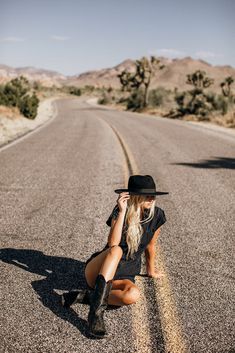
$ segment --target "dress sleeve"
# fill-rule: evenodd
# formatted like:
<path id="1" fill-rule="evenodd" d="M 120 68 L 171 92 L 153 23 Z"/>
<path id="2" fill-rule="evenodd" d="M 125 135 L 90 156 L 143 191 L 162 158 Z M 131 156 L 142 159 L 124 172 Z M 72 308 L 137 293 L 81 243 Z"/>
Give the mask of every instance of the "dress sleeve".
<path id="1" fill-rule="evenodd" d="M 112 218 L 115 219 L 117 218 L 119 212 L 119 208 L 118 205 L 115 205 L 115 206 L 112 211 L 106 222 L 106 226 L 107 224 L 110 228 L 111 226 L 111 222 Z"/>
<path id="2" fill-rule="evenodd" d="M 160 208 L 158 208 L 158 210 L 155 220 L 154 224 L 153 222 L 152 231 L 154 232 L 167 221 L 164 210 Z"/>

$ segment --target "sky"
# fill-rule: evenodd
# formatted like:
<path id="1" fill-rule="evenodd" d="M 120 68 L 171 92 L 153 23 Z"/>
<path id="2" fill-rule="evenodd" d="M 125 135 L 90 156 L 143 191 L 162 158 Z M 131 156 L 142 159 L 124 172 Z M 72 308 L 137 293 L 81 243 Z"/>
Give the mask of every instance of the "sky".
<path id="1" fill-rule="evenodd" d="M 90 0 L 0 0 L 0 64 L 16 67 L 32 66 L 57 71 L 65 75 L 74 75 L 93 70 L 112 67 L 127 59 L 139 59 L 144 56 L 150 57 L 150 55 L 161 56 L 169 58 L 181 58 L 189 56 L 195 59 L 201 59 L 213 65 L 230 65 L 235 67 L 235 0 Z"/>

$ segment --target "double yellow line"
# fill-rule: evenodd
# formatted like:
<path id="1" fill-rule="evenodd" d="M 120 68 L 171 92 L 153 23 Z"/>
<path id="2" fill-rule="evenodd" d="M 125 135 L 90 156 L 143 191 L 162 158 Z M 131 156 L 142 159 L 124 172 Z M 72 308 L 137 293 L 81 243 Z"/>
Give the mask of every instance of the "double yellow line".
<path id="1" fill-rule="evenodd" d="M 147 313 L 147 308 L 150 303 L 148 298 L 144 294 L 144 287 L 143 280 L 137 276 L 136 281 L 141 293 L 139 300 L 133 305 L 131 305 L 132 311 L 132 322 L 133 332 L 135 339 L 134 343 L 135 347 L 134 352 L 143 353 L 190 353 L 183 335 L 183 331 L 182 326 L 178 317 L 172 290 L 164 264 L 164 257 L 158 244 L 156 247 L 157 259 L 157 263 L 158 269 L 165 275 L 160 279 L 150 279 L 153 281 L 154 293 L 158 306 L 159 316 L 158 320 L 160 320 L 164 348 L 157 347 L 153 346 L 153 342 L 154 338 L 151 329 L 149 319 Z M 124 175 L 125 185 L 129 184 L 128 183 L 129 176 L 135 174 L 140 174 L 136 163 L 130 149 L 114 126 L 110 125 L 119 141 L 122 147 L 124 155 L 124 161 L 123 165 L 124 169 Z"/>

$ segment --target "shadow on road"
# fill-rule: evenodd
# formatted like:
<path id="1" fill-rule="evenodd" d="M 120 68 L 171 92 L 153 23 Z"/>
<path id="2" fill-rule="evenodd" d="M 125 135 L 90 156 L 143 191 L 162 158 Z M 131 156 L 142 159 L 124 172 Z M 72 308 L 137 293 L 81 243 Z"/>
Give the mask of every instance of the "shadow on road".
<path id="1" fill-rule="evenodd" d="M 235 160 L 234 158 L 220 157 L 214 157 L 214 159 L 209 160 L 205 160 L 199 163 L 170 163 L 173 165 L 181 165 L 198 168 L 218 169 L 220 168 L 227 169 L 235 169 Z"/>
<path id="2" fill-rule="evenodd" d="M 40 275 L 46 278 L 31 282 L 32 287 L 38 295 L 38 299 L 57 316 L 73 325 L 83 334 L 87 337 L 91 338 L 87 329 L 87 321 L 84 320 L 78 317 L 76 312 L 71 308 L 67 309 L 62 307 L 61 302 L 61 296 L 56 293 L 55 289 L 65 291 L 69 291 L 75 289 L 87 289 L 88 287 L 84 275 L 85 263 L 69 258 L 45 255 L 42 251 L 27 249 L 19 249 L 5 248 L 0 250 L 0 260 L 6 263 L 14 265 L 26 271 Z M 109 305 L 108 309 L 116 309 L 116 307 Z M 85 304 L 76 304 L 80 306 Z"/>

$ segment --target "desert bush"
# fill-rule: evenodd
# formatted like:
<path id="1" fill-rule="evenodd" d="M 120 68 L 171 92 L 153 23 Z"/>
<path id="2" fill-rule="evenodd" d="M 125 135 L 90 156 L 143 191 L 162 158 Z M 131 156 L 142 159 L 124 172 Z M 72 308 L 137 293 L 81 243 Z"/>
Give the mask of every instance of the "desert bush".
<path id="1" fill-rule="evenodd" d="M 161 87 L 158 87 L 158 88 L 150 90 L 148 98 L 148 105 L 153 107 L 155 106 L 159 106 L 163 105 L 165 100 L 169 93 L 168 92 L 165 88 Z"/>
<path id="2" fill-rule="evenodd" d="M 84 93 L 92 93 L 95 89 L 96 88 L 92 85 L 85 85 L 83 88 Z"/>
<path id="3" fill-rule="evenodd" d="M 34 119 L 36 117 L 37 113 L 37 109 L 39 104 L 39 100 L 36 95 L 34 92 L 32 96 L 26 95 L 20 100 L 19 107 L 21 113 L 26 117 L 30 119 Z"/>
<path id="4" fill-rule="evenodd" d="M 0 87 L 0 104 L 11 107 L 18 107 L 21 113 L 26 117 L 32 119 L 36 118 L 39 101 L 35 93 L 31 96 L 29 95 L 30 89 L 30 85 L 28 80 L 25 77 L 21 76 L 18 78 L 16 78 L 10 81 L 3 86 Z"/>
<path id="5" fill-rule="evenodd" d="M 234 111 L 235 100 L 235 96 L 228 96 L 218 95 L 217 99 L 217 103 L 219 110 L 221 110 L 223 115 L 227 114 L 229 112 Z"/>
<path id="6" fill-rule="evenodd" d="M 218 95 L 215 100 L 215 105 L 214 103 L 215 110 L 217 110 L 221 111 L 222 115 L 224 115 L 228 113 L 229 107 L 229 102 L 226 96 L 220 95 Z"/>
<path id="7" fill-rule="evenodd" d="M 212 106 L 214 110 L 218 110 L 219 108 L 217 100 L 217 95 L 213 92 L 208 92 L 204 95 L 206 95 L 207 102 L 209 102 Z"/>
<path id="8" fill-rule="evenodd" d="M 57 88 L 58 92 L 62 92 L 68 94 L 76 95 L 77 96 L 81 96 L 82 94 L 81 88 L 79 88 L 75 86 L 69 86 L 65 85 L 60 88 Z"/>
<path id="9" fill-rule="evenodd" d="M 178 105 L 177 110 L 178 114 L 182 116 L 187 115 L 185 114 L 195 115 L 197 116 L 199 120 L 209 120 L 209 116 L 210 112 L 214 110 L 213 101 L 214 103 L 213 98 L 211 95 L 209 100 L 206 94 L 204 93 L 202 89 L 197 88 L 193 89 L 193 90 L 185 92 L 177 92 L 175 95 L 175 100 Z"/>
<path id="10" fill-rule="evenodd" d="M 25 77 L 21 76 L 18 78 L 16 78 L 6 83 L 3 89 L 3 94 L 5 97 L 5 105 L 14 107 L 19 106 L 19 103 L 21 99 L 30 89 L 29 81 L 25 78 Z"/>
<path id="11" fill-rule="evenodd" d="M 69 94 L 72 94 L 77 96 L 81 96 L 81 89 L 74 86 L 68 86 L 67 89 Z"/>
<path id="12" fill-rule="evenodd" d="M 32 85 L 32 88 L 36 91 L 44 90 L 43 89 L 43 85 L 38 81 L 34 81 Z"/>
<path id="13" fill-rule="evenodd" d="M 216 94 L 212 92 L 206 93 L 207 99 L 212 105 L 215 111 L 218 111 L 222 113 L 222 115 L 226 115 L 229 112 L 234 111 L 234 107 L 235 99 L 233 95 L 227 96 L 226 96 L 222 94 Z"/>
<path id="14" fill-rule="evenodd" d="M 144 94 L 143 90 L 139 89 L 133 91 L 127 99 L 127 107 L 126 105 L 127 110 L 137 111 L 143 109 L 144 105 Z"/>
<path id="15" fill-rule="evenodd" d="M 178 106 L 174 111 L 173 109 L 166 115 L 173 118 L 178 117 L 182 117 L 185 115 L 194 115 L 199 120 L 209 120 L 213 116 L 222 114 L 223 116 L 229 113 L 234 111 L 234 96 L 225 96 L 221 94 L 216 94 L 213 92 L 205 92 L 199 89 L 195 89 L 190 91 L 184 92 L 177 92 L 175 95 L 175 100 Z"/>
<path id="16" fill-rule="evenodd" d="M 8 101 L 7 97 L 4 92 L 4 86 L 2 85 L 0 85 L 0 105 L 8 106 L 6 105 L 8 105 Z"/>
<path id="17" fill-rule="evenodd" d="M 206 73 L 198 70 L 191 75 L 187 75 L 188 79 L 186 83 L 188 83 L 194 86 L 194 89 L 186 92 L 178 92 L 175 88 L 175 101 L 177 105 L 176 109 L 172 109 L 166 116 L 173 117 L 182 117 L 185 115 L 193 115 L 200 120 L 210 120 L 211 116 L 221 115 L 225 115 L 234 111 L 235 98 L 230 87 L 233 82 L 232 77 L 226 78 L 225 82 L 221 83 L 222 90 L 222 94 L 216 94 L 213 92 L 205 92 L 204 89 L 209 87 L 213 84 L 214 80 L 206 76 Z M 232 118 L 229 119 L 232 121 L 234 116 L 231 114 Z M 233 122 L 229 123 L 233 124 Z"/>
<path id="18" fill-rule="evenodd" d="M 112 98 L 108 94 L 104 93 L 98 100 L 98 104 L 104 104 L 102 105 L 108 104 L 112 102 Z"/>

